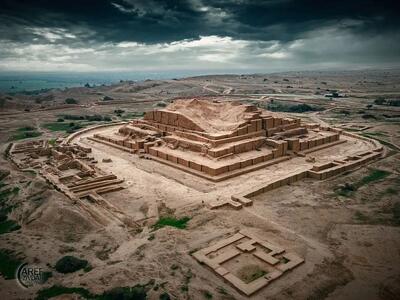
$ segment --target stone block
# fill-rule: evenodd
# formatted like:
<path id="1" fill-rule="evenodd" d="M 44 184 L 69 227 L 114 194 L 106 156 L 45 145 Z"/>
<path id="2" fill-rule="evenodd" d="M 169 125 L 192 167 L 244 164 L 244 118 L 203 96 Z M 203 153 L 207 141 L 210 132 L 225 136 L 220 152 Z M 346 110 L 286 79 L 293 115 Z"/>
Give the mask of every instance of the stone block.
<path id="1" fill-rule="evenodd" d="M 169 113 L 168 116 L 168 125 L 175 126 L 176 126 L 177 120 L 177 114 L 173 113 Z"/>
<path id="2" fill-rule="evenodd" d="M 257 130 L 257 124 L 256 120 L 251 120 L 249 125 L 248 126 L 248 133 L 256 132 Z"/>
<path id="3" fill-rule="evenodd" d="M 215 176 L 216 174 L 216 170 L 207 166 L 202 165 L 201 168 L 201 170 L 202 172 L 207 174 L 211 176 Z"/>
<path id="4" fill-rule="evenodd" d="M 273 159 L 278 158 L 279 157 L 279 153 L 278 149 L 272 149 Z"/>
<path id="5" fill-rule="evenodd" d="M 158 151 L 158 157 L 162 158 L 163 159 L 167 160 L 167 154 L 163 153 L 165 152 Z"/>
<path id="6" fill-rule="evenodd" d="M 252 164 L 254 165 L 260 163 L 264 161 L 263 156 L 259 156 L 261 157 L 254 158 Z"/>
<path id="7" fill-rule="evenodd" d="M 186 167 L 189 167 L 189 161 L 186 160 L 182 158 L 178 158 L 178 164 L 182 165 Z"/>
<path id="8" fill-rule="evenodd" d="M 176 157 L 172 155 L 168 154 L 167 156 L 167 160 L 175 163 L 178 163 L 177 157 Z"/>
<path id="9" fill-rule="evenodd" d="M 159 151 L 155 150 L 157 149 L 149 148 L 149 154 L 153 156 L 157 157 L 157 152 Z"/>
<path id="10" fill-rule="evenodd" d="M 292 139 L 289 141 L 288 139 L 288 148 L 293 151 L 296 152 L 300 151 L 300 144 L 299 139 Z"/>
<path id="11" fill-rule="evenodd" d="M 274 118 L 270 117 L 271 118 L 267 118 L 263 119 L 263 129 L 270 129 L 274 127 Z"/>
<path id="12" fill-rule="evenodd" d="M 240 168 L 244 168 L 248 166 L 251 166 L 252 164 L 252 159 L 248 159 L 250 160 L 242 161 L 240 163 Z"/>
<path id="13" fill-rule="evenodd" d="M 300 151 L 303 151 L 309 149 L 308 145 L 308 141 L 301 141 L 300 144 Z"/>
<path id="14" fill-rule="evenodd" d="M 190 168 L 195 170 L 200 171 L 202 170 L 202 168 L 201 164 L 196 163 L 191 161 L 189 161 L 189 166 Z"/>
<path id="15" fill-rule="evenodd" d="M 274 116 L 273 121 L 273 127 L 276 127 L 282 125 L 282 119 L 280 118 L 275 118 Z"/>
<path id="16" fill-rule="evenodd" d="M 273 189 L 273 184 L 267 184 L 267 185 L 263 187 L 263 191 L 264 193 L 269 191 Z"/>
<path id="17" fill-rule="evenodd" d="M 297 174 L 295 175 L 293 175 L 289 177 L 289 183 L 291 184 L 297 181 Z"/>
<path id="18" fill-rule="evenodd" d="M 229 171 L 233 171 L 239 169 L 240 169 L 241 163 L 239 162 L 235 163 L 234 163 L 228 166 Z"/>
<path id="19" fill-rule="evenodd" d="M 256 131 L 258 131 L 262 130 L 262 120 L 261 119 L 257 119 L 256 122 Z"/>
<path id="20" fill-rule="evenodd" d="M 154 120 L 154 111 L 149 111 L 144 115 L 144 119 L 147 120 Z"/>
<path id="21" fill-rule="evenodd" d="M 168 125 L 168 117 L 169 113 L 167 112 L 161 111 L 161 123 L 165 125 Z"/>
<path id="22" fill-rule="evenodd" d="M 263 160 L 266 161 L 272 160 L 273 158 L 273 153 L 269 153 L 269 154 L 263 156 Z"/>
<path id="23" fill-rule="evenodd" d="M 245 126 L 238 129 L 238 135 L 244 135 L 248 133 L 248 131 L 247 126 Z"/>
<path id="24" fill-rule="evenodd" d="M 275 189 L 281 186 L 281 182 L 282 181 L 278 180 L 272 183 L 272 189 Z"/>
<path id="25" fill-rule="evenodd" d="M 297 174 L 296 177 L 296 181 L 302 180 L 302 179 L 306 178 L 308 173 L 306 172 L 301 172 Z"/>
<path id="26" fill-rule="evenodd" d="M 237 144 L 239 145 L 235 145 L 234 148 L 234 153 L 237 154 L 245 152 L 245 145 L 243 144 Z"/>
<path id="27" fill-rule="evenodd" d="M 312 139 L 310 141 L 309 139 L 308 146 L 310 148 L 312 148 L 316 146 L 316 140 Z"/>
<path id="28" fill-rule="evenodd" d="M 245 151 L 243 152 L 247 152 L 253 150 L 254 150 L 254 143 L 251 141 L 249 142 L 244 143 L 244 144 Z"/>
<path id="29" fill-rule="evenodd" d="M 155 120 L 157 123 L 161 123 L 162 118 L 161 115 L 161 111 L 155 111 L 154 114 Z"/>
<path id="30" fill-rule="evenodd" d="M 229 171 L 229 167 L 228 166 L 224 166 L 222 167 L 216 168 L 215 171 L 215 175 L 219 175 L 225 173 Z"/>

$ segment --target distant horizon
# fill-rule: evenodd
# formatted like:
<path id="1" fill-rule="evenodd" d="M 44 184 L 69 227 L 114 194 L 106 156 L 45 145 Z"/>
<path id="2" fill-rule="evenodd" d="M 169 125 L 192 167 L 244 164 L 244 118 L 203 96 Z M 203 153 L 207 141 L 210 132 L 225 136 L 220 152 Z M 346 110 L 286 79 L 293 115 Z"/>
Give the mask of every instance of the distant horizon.
<path id="1" fill-rule="evenodd" d="M 356 69 L 321 69 L 313 70 L 309 69 L 299 70 L 265 71 L 257 70 L 211 70 L 207 72 L 204 70 L 179 70 L 169 71 L 165 70 L 153 71 L 125 71 L 121 72 L 113 71 L 89 72 L 77 72 L 61 71 L 43 72 L 33 71 L 29 72 L 13 71 L 4 72 L 0 70 L 0 92 L 7 93 L 32 92 L 44 89 L 57 89 L 81 87 L 87 84 L 98 86 L 115 84 L 121 81 L 167 80 L 176 79 L 181 79 L 190 77 L 209 76 L 224 76 L 247 75 L 262 75 L 316 72 L 324 73 L 337 72 L 383 71 L 393 71 L 400 70 L 400 67 L 384 68 L 376 68 L 368 67 Z"/>

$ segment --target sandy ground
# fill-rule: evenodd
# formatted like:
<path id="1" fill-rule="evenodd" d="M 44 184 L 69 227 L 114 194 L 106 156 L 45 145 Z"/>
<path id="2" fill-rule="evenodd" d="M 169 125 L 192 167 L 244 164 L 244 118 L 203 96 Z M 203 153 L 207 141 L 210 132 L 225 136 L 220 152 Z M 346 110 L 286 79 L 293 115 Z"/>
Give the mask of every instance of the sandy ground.
<path id="1" fill-rule="evenodd" d="M 400 73 L 350 72 L 322 74 L 313 72 L 249 76 L 214 76 L 139 83 L 128 83 L 88 90 L 83 88 L 54 92 L 54 105 L 71 96 L 79 99 L 82 107 L 55 110 L 35 111 L 34 96 L 12 96 L 13 100 L 32 105 L 32 112 L 23 112 L 15 106 L 0 111 L 0 139 L 5 150 L 9 136 L 22 126 L 33 125 L 43 132 L 43 137 L 66 136 L 65 132 L 52 132 L 42 127 L 45 122 L 54 122 L 60 114 L 95 114 L 110 115 L 116 121 L 121 120 L 113 111 L 119 108 L 128 112 L 140 112 L 150 109 L 161 100 L 167 101 L 177 97 L 206 96 L 210 98 L 242 100 L 264 105 L 272 98 L 288 102 L 316 104 L 329 108 L 325 112 L 294 114 L 314 122 L 323 122 L 334 125 L 343 123 L 368 125 L 367 133 L 388 143 L 387 157 L 357 171 L 324 181 L 304 180 L 255 197 L 253 206 L 237 211 L 229 209 L 209 210 L 206 203 L 219 199 L 223 200 L 250 187 L 310 166 L 304 159 L 300 157 L 222 182 L 213 183 L 150 160 L 142 160 L 135 156 L 86 139 L 92 132 L 79 137 L 78 142 L 91 147 L 100 167 L 125 179 L 126 189 L 107 195 L 107 200 L 128 216 L 139 222 L 142 228 L 123 226 L 110 220 L 107 226 L 99 226 L 83 211 L 63 195 L 50 187 L 40 176 L 21 172 L 1 157 L 2 168 L 10 170 L 11 174 L 4 180 L 8 185 L 21 187 L 19 194 L 8 200 L 16 206 L 9 215 L 23 227 L 19 230 L 0 235 L 0 248 L 11 250 L 24 261 L 41 264 L 54 274 L 44 286 L 21 290 L 15 280 L 0 279 L 0 296 L 5 299 L 33 299 L 38 289 L 58 284 L 70 287 L 82 287 L 99 294 L 112 288 L 146 283 L 152 278 L 159 287 L 148 292 L 148 299 L 158 299 L 161 292 L 168 292 L 172 299 L 205 299 L 205 292 L 211 293 L 214 299 L 247 299 L 219 277 L 193 259 L 189 253 L 213 244 L 240 230 L 245 229 L 304 258 L 306 262 L 250 298 L 252 299 L 398 299 L 400 294 L 400 228 L 396 220 L 395 207 L 399 200 L 399 153 L 394 146 L 399 146 L 400 133 L 397 108 L 378 107 L 366 108 L 379 95 L 396 97 L 400 95 Z M 346 143 L 311 154 L 320 162 L 368 150 L 368 144 L 359 140 L 349 139 Z M 54 271 L 55 262 L 66 254 L 88 259 L 93 268 L 90 272 L 80 271 L 64 275 Z M 341 184 L 359 182 L 374 169 L 385 170 L 390 173 L 387 177 L 362 187 L 347 197 L 338 195 L 335 191 Z M 191 217 L 186 230 L 167 227 L 154 231 L 150 225 L 160 216 L 167 214 Z M 349 94 L 348 98 L 329 100 L 321 96 L 327 89 L 336 89 Z M 97 101 L 106 95 L 125 102 L 118 104 L 99 105 Z M 112 163 L 103 163 L 101 158 L 111 158 Z M 142 99 L 154 102 L 143 103 Z M 372 114 L 376 118 L 364 117 Z M 115 130 L 111 127 L 104 132 Z"/>

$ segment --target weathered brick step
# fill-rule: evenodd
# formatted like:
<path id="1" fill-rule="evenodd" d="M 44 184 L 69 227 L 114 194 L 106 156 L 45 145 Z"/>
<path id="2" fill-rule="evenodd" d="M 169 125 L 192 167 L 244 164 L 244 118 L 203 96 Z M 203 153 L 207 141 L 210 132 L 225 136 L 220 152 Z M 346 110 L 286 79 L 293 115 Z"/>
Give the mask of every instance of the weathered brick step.
<path id="1" fill-rule="evenodd" d="M 119 184 L 123 182 L 124 181 L 120 179 L 116 179 L 114 180 L 106 180 L 101 182 L 97 182 L 79 186 L 75 187 L 72 187 L 70 190 L 75 193 L 80 192 L 87 190 L 94 189 L 101 187 L 102 187 L 115 184 Z"/>
<path id="2" fill-rule="evenodd" d="M 126 187 L 124 187 L 120 185 L 115 185 L 117 186 L 111 186 L 105 187 L 98 189 L 96 189 L 96 193 L 99 194 L 103 194 L 107 193 L 121 190 L 125 188 Z"/>
<path id="3" fill-rule="evenodd" d="M 255 165 L 251 165 L 243 168 L 221 174 L 222 175 L 212 176 L 200 171 L 195 170 L 173 162 L 158 157 L 152 156 L 147 156 L 148 158 L 186 172 L 206 179 L 214 182 L 218 182 L 240 175 L 253 171 L 258 170 L 277 163 L 291 159 L 290 156 L 281 157 L 274 159 L 261 163 Z"/>
<path id="4" fill-rule="evenodd" d="M 96 138 L 91 137 L 87 137 L 87 139 L 93 141 L 107 145 L 118 149 L 124 151 L 131 153 L 135 153 L 137 151 L 133 149 L 132 149 L 119 145 L 103 140 Z"/>
<path id="5" fill-rule="evenodd" d="M 75 194 L 80 198 L 90 195 L 94 195 L 92 194 L 95 193 L 99 195 L 108 193 L 121 190 L 125 188 L 124 187 L 120 185 L 110 185 L 112 186 L 108 186 L 97 189 L 93 191 L 94 190 L 89 190 L 77 193 Z"/>
<path id="6" fill-rule="evenodd" d="M 85 184 L 93 183 L 101 181 L 108 180 L 117 179 L 117 176 L 116 176 L 112 174 L 108 174 L 110 175 L 100 176 L 95 178 L 85 179 L 80 180 L 70 184 L 67 186 L 72 187 L 79 186 Z"/>

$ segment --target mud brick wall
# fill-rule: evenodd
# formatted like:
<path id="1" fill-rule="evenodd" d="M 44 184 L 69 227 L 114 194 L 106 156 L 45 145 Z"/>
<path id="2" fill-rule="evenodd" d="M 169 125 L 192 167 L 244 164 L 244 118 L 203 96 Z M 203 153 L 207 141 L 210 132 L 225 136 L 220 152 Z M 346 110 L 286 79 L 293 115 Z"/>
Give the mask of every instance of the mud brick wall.
<path id="1" fill-rule="evenodd" d="M 305 124 L 304 126 L 309 129 L 316 129 L 320 128 L 320 125 L 318 124 Z"/>
<path id="2" fill-rule="evenodd" d="M 218 149 L 219 150 L 210 149 L 206 152 L 212 157 L 216 157 L 215 158 L 223 156 L 232 153 L 237 154 L 247 152 L 253 150 L 254 150 L 258 147 L 264 142 L 264 138 L 260 137 L 259 139 L 255 140 L 249 140 L 251 141 L 246 140 L 240 141 L 235 145 L 228 147 L 230 148 Z"/>
<path id="3" fill-rule="evenodd" d="M 121 127 L 118 131 L 119 133 L 126 136 L 127 135 L 135 135 L 140 137 L 144 137 L 150 135 L 157 135 L 158 132 L 153 130 L 145 129 L 139 128 L 141 127 L 130 125 L 129 125 Z M 142 126 L 143 127 L 146 125 Z"/>
<path id="4" fill-rule="evenodd" d="M 309 148 L 309 144 L 308 146 L 309 142 L 306 140 L 302 140 L 304 141 L 300 141 L 300 151 L 303 151 L 308 149 Z"/>
<path id="5" fill-rule="evenodd" d="M 343 162 L 331 162 L 319 165 L 315 165 L 312 169 L 291 174 L 284 178 L 255 187 L 243 193 L 236 195 L 232 195 L 231 198 L 233 201 L 237 201 L 245 205 L 251 205 L 251 201 L 250 198 L 277 188 L 281 186 L 293 183 L 297 181 L 308 177 L 320 180 L 332 177 L 372 161 L 383 154 L 377 148 L 376 150 L 363 153 L 353 157 L 349 157 Z"/>
<path id="6" fill-rule="evenodd" d="M 86 128 L 83 129 L 69 135 L 62 143 L 62 145 L 68 145 L 73 139 L 82 134 L 87 132 L 101 128 L 110 127 L 110 126 L 123 125 L 128 123 L 126 122 L 121 122 L 117 123 L 103 124 L 97 126 Z"/>
<path id="7" fill-rule="evenodd" d="M 176 135 L 180 137 L 196 141 L 200 142 L 209 143 L 210 141 L 209 139 L 195 133 L 185 132 L 177 130 L 173 133 Z"/>
<path id="8" fill-rule="evenodd" d="M 148 112 L 144 115 L 144 119 L 148 121 L 154 121 L 164 125 L 178 127 L 190 130 L 198 131 L 202 132 L 205 131 L 201 127 L 185 116 L 179 113 L 162 110 L 157 110 Z M 166 129 L 164 126 L 164 130 Z M 173 128 L 169 128 L 170 130 Z"/>
<path id="9" fill-rule="evenodd" d="M 164 141 L 165 141 L 168 143 L 174 144 L 178 143 L 179 145 L 191 151 L 198 152 L 202 152 L 202 148 L 204 147 L 204 144 L 200 144 L 194 141 L 186 140 L 183 141 L 175 138 L 171 136 L 166 136 L 168 137 L 164 137 Z"/>
<path id="10" fill-rule="evenodd" d="M 373 145 L 374 145 L 375 148 L 374 151 L 379 151 L 377 152 L 383 151 L 383 146 L 377 141 L 373 139 L 368 138 L 363 136 L 359 136 L 359 135 L 344 131 L 342 133 L 343 135 L 355 138 L 361 139 L 367 141 Z"/>
<path id="11" fill-rule="evenodd" d="M 286 140 L 288 144 L 288 149 L 293 151 L 296 152 L 300 151 L 300 142 L 298 138 L 288 138 L 290 139 L 286 139 Z"/>
<path id="12" fill-rule="evenodd" d="M 207 151 L 207 154 L 211 156 L 212 157 L 216 158 L 221 157 L 225 155 L 232 154 L 234 153 L 234 148 L 233 146 L 231 147 L 218 150 L 215 150 L 211 149 Z"/>
<path id="13" fill-rule="evenodd" d="M 367 163 L 383 155 L 378 151 L 368 151 L 355 156 L 350 156 L 345 159 L 341 162 L 337 161 L 338 162 L 331 162 L 326 164 L 320 165 L 315 165 L 312 169 L 307 172 L 309 177 L 321 180 L 335 176 L 347 171 L 351 170 Z"/>
<path id="14" fill-rule="evenodd" d="M 110 137 L 104 136 L 100 134 L 94 134 L 94 136 L 93 137 L 98 139 L 106 141 L 112 143 L 116 145 L 122 146 L 131 149 L 138 150 L 139 148 L 138 143 L 134 141 L 124 140 L 117 140 Z"/>
<path id="15" fill-rule="evenodd" d="M 288 129 L 283 132 L 279 133 L 280 136 L 286 137 L 290 137 L 298 135 L 302 135 L 307 134 L 308 130 L 306 128 L 302 127 L 298 128 L 294 128 Z M 290 126 L 293 126 L 291 123 Z M 294 126 L 297 126 L 295 123 Z"/>
<path id="16" fill-rule="evenodd" d="M 263 130 L 256 132 L 248 133 L 245 135 L 235 136 L 233 137 L 223 138 L 216 140 L 210 140 L 212 147 L 217 147 L 224 144 L 229 143 L 235 142 L 243 140 L 254 137 L 263 136 L 265 136 L 265 132 Z"/>
<path id="17" fill-rule="evenodd" d="M 266 130 L 266 129 L 270 129 L 274 127 L 274 118 L 272 117 L 266 117 L 268 118 L 263 118 L 262 121 L 262 128 Z"/>
<path id="18" fill-rule="evenodd" d="M 151 148 L 149 148 L 153 146 L 157 143 L 153 142 L 146 142 L 148 143 L 144 143 L 144 147 L 145 153 L 149 153 Z"/>
<path id="19" fill-rule="evenodd" d="M 267 145 L 273 147 L 276 151 L 277 158 L 278 157 L 285 155 L 288 149 L 288 143 L 287 141 L 279 140 L 267 139 L 266 142 Z"/>
<path id="20" fill-rule="evenodd" d="M 164 153 L 162 150 L 149 146 L 148 153 L 152 156 L 157 157 L 183 166 L 197 171 L 202 172 L 211 176 L 215 176 L 220 175 L 224 173 L 229 172 L 243 168 L 261 163 L 275 158 L 272 153 L 267 154 L 256 158 L 252 158 L 238 162 L 234 162 L 230 164 L 222 166 L 216 167 L 211 167 L 207 166 L 188 160 L 177 157 L 174 155 Z"/>
<path id="21" fill-rule="evenodd" d="M 296 182 L 297 181 L 307 177 L 307 171 L 301 171 L 289 175 L 285 178 L 282 178 L 269 183 L 260 185 L 238 195 L 234 195 L 230 197 L 232 200 L 241 202 L 242 204 L 244 200 L 247 205 L 249 204 L 248 199 L 241 199 L 244 198 L 250 198 L 261 194 L 277 188 L 284 185 Z"/>

